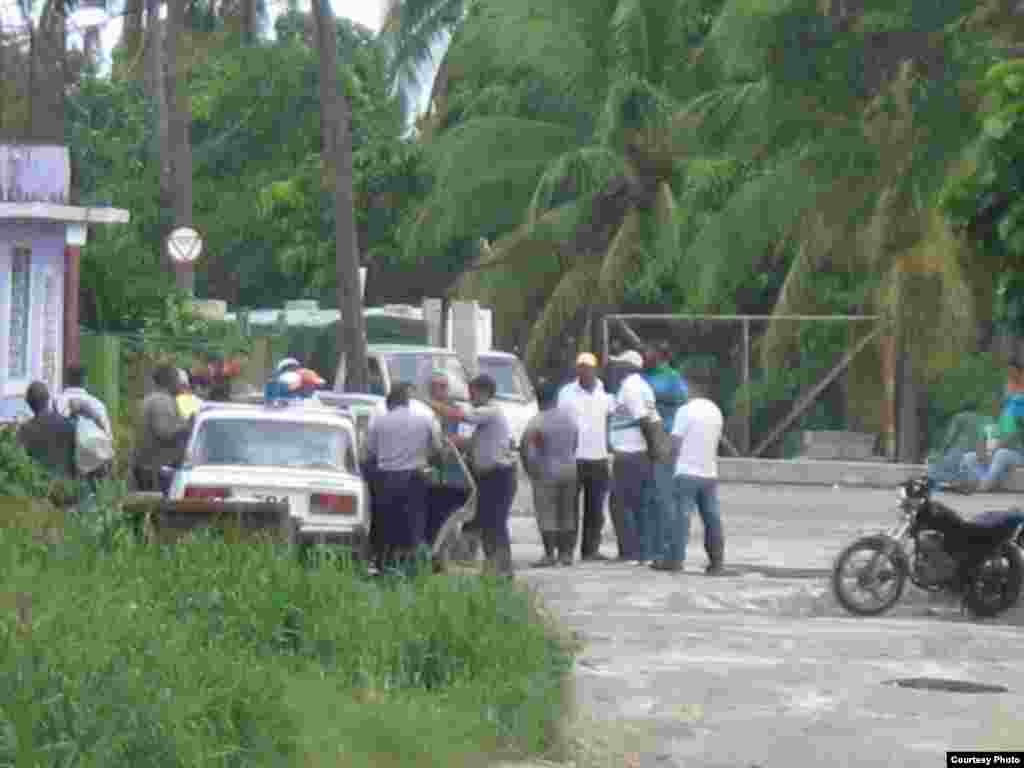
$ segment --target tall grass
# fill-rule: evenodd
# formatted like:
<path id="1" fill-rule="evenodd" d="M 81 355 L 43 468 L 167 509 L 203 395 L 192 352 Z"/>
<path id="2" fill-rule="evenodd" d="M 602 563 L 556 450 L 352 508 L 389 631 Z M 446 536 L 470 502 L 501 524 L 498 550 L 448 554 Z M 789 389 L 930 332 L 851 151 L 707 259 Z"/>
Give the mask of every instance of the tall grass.
<path id="1" fill-rule="evenodd" d="M 497 579 L 426 575 L 410 580 L 371 581 L 329 557 L 301 565 L 293 554 L 268 543 L 229 544 L 210 536 L 196 536 L 171 547 L 146 546 L 93 521 L 71 520 L 59 542 L 42 540 L 24 528 L 0 528 L 0 579 L 9 599 L 0 600 L 0 766 L 456 766 L 481 765 L 495 757 L 538 754 L 550 749 L 564 708 L 563 680 L 571 662 L 571 650 L 537 614 L 530 595 Z"/>

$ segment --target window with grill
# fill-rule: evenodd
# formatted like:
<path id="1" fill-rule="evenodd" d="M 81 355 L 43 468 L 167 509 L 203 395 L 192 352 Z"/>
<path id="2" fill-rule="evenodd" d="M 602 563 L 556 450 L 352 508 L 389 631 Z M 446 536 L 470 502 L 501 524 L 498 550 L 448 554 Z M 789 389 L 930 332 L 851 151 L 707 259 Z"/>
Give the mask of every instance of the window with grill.
<path id="1" fill-rule="evenodd" d="M 11 257 L 9 317 L 8 354 L 8 377 L 15 380 L 27 378 L 29 367 L 29 338 L 31 303 L 31 247 L 19 244 L 14 246 Z"/>

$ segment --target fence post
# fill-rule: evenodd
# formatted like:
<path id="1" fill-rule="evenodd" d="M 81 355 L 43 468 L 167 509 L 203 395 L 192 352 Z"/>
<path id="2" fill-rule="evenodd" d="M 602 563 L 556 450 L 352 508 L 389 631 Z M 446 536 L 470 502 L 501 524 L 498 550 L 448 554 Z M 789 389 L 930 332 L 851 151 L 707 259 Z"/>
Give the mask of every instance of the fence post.
<path id="1" fill-rule="evenodd" d="M 120 390 L 121 338 L 109 335 L 83 335 L 80 341 L 80 357 L 88 372 L 88 385 L 91 392 L 105 403 L 109 412 L 113 415 L 120 413 Z"/>
<path id="2" fill-rule="evenodd" d="M 743 432 L 741 444 L 741 449 L 744 456 L 749 456 L 751 448 L 752 414 L 752 403 L 750 399 L 750 319 L 745 317 L 742 322 L 742 329 L 743 335 L 742 339 L 743 355 L 741 388 L 742 386 L 743 418 Z"/>

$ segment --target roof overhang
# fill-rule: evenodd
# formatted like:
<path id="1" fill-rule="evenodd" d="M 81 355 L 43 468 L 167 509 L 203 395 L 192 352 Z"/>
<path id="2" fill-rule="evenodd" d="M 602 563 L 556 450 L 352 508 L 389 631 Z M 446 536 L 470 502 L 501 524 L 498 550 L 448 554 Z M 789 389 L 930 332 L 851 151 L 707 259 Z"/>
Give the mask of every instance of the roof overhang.
<path id="1" fill-rule="evenodd" d="M 88 224 L 127 224 L 130 220 L 129 210 L 109 207 L 88 207 L 36 202 L 27 203 L 0 203 L 0 220 L 25 220 Z"/>

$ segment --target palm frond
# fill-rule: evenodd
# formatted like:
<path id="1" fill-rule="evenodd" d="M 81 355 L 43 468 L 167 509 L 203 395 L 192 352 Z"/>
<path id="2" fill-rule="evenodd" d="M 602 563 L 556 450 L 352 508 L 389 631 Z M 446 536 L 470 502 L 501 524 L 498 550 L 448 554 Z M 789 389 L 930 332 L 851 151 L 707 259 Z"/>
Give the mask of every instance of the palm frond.
<path id="1" fill-rule="evenodd" d="M 640 244 L 638 238 L 640 231 L 640 213 L 635 208 L 628 210 L 610 243 L 606 252 L 601 260 L 598 276 L 598 286 L 600 299 L 604 304 L 613 305 L 619 302 L 624 294 L 626 281 L 633 275 L 637 260 Z"/>
<path id="2" fill-rule="evenodd" d="M 724 208 L 708 220 L 686 252 L 683 267 L 698 276 L 698 295 L 703 306 L 716 306 L 729 300 L 743 275 L 748 274 L 769 248 L 790 231 L 815 201 L 818 191 L 818 184 L 805 165 L 805 159 L 798 156 L 787 160 L 743 185 Z"/>
<path id="3" fill-rule="evenodd" d="M 464 0 L 388 0 L 384 10 L 384 18 L 380 35 L 382 40 L 391 51 L 392 79 L 404 91 L 414 90 L 420 86 L 422 68 L 433 61 L 435 47 L 448 37 L 464 14 Z"/>
<path id="4" fill-rule="evenodd" d="M 877 300 L 882 312 L 898 320 L 906 334 L 913 338 L 926 366 L 926 373 L 933 374 L 953 365 L 966 349 L 972 349 L 976 343 L 976 310 L 973 292 L 956 252 L 966 246 L 956 238 L 938 212 L 934 211 L 927 215 L 920 240 L 895 258 L 881 285 Z"/>
<path id="5" fill-rule="evenodd" d="M 558 156 L 545 170 L 538 183 L 527 212 L 527 220 L 531 225 L 536 223 L 544 213 L 560 206 L 569 200 L 588 199 L 602 190 L 613 179 L 626 173 L 626 167 L 621 155 L 606 146 L 586 146 Z"/>
<path id="6" fill-rule="evenodd" d="M 524 224 L 492 243 L 481 238 L 480 256 L 460 277 L 456 284 L 457 290 L 461 296 L 478 298 L 486 294 L 491 295 L 506 294 L 517 300 L 518 294 L 507 290 L 509 280 L 514 280 L 519 287 L 535 282 L 547 285 L 555 274 L 556 279 L 576 266 L 579 256 L 562 247 L 574 232 L 578 216 L 577 205 L 567 204 L 555 210 L 545 213 L 535 225 Z"/>
<path id="7" fill-rule="evenodd" d="M 434 192 L 422 208 L 406 242 L 407 252 L 427 256 L 454 238 L 500 235 L 518 226 L 544 169 L 553 158 L 567 151 L 576 141 L 575 131 L 560 125 L 503 117 L 475 119 L 459 125 L 439 137 L 426 150 L 435 172 Z"/>
<path id="8" fill-rule="evenodd" d="M 478 67 L 482 64 L 499 66 L 506 71 L 522 70 L 535 73 L 550 81 L 560 83 L 565 90 L 592 102 L 601 96 L 606 79 L 602 34 L 608 34 L 595 23 L 606 12 L 611 15 L 610 0 L 589 3 L 542 0 L 525 4 L 517 0 L 477 0 L 472 13 L 460 30 L 461 40 L 453 53 L 465 67 Z M 609 15 L 600 20 L 602 25 L 607 25 Z"/>
<path id="9" fill-rule="evenodd" d="M 629 157 L 637 164 L 645 167 L 636 170 L 670 176 L 673 163 L 680 158 L 679 148 L 673 140 L 673 122 L 679 107 L 666 91 L 635 75 L 629 75 L 613 81 L 605 101 L 598 127 L 599 141 Z"/>
<path id="10" fill-rule="evenodd" d="M 545 367 L 554 345 L 564 338 L 565 331 L 576 317 L 592 302 L 597 290 L 598 283 L 599 265 L 585 264 L 564 275 L 545 303 L 543 312 L 533 326 L 531 330 L 525 356 L 527 367 L 538 371 Z"/>

